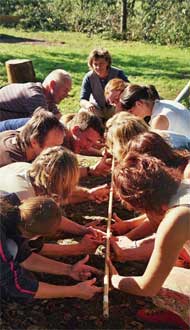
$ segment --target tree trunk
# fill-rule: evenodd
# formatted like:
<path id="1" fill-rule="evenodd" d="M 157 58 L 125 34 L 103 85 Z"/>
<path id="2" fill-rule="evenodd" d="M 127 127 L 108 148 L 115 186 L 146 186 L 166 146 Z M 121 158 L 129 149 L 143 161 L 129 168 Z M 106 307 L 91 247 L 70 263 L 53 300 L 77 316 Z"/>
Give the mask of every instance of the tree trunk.
<path id="1" fill-rule="evenodd" d="M 35 73 L 32 62 L 31 60 L 12 59 L 14 60 L 9 60 L 5 63 L 7 74 L 8 79 L 8 83 L 17 83 L 34 82 L 36 81 L 35 77 Z"/>
<path id="2" fill-rule="evenodd" d="M 127 25 L 127 13 L 128 15 L 127 8 L 127 0 L 122 0 L 121 9 L 121 33 L 123 37 L 123 39 L 126 39 Z"/>

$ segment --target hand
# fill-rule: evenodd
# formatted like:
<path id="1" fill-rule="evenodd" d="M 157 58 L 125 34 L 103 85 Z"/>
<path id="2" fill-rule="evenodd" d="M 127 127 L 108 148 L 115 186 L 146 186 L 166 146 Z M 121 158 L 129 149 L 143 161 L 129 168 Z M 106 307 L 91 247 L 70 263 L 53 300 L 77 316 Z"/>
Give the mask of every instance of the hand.
<path id="1" fill-rule="evenodd" d="M 105 176 L 109 174 L 110 174 L 111 170 L 111 165 L 112 161 L 110 157 L 108 159 L 108 152 L 104 152 L 104 154 L 102 158 L 92 167 L 91 168 L 91 172 L 92 174 L 97 176 L 100 175 Z"/>
<path id="2" fill-rule="evenodd" d="M 89 227 L 88 228 L 88 234 L 89 234 L 93 235 L 96 239 L 101 240 L 101 243 L 102 241 L 106 236 L 106 232 L 101 230 L 100 228 L 95 228 L 91 226 Z"/>
<path id="3" fill-rule="evenodd" d="M 96 108 L 93 104 L 90 103 L 88 107 L 88 111 L 93 112 L 91 113 L 96 114 L 97 109 Z"/>
<path id="4" fill-rule="evenodd" d="M 119 247 L 117 240 L 117 238 L 113 237 L 111 237 L 110 239 L 110 243 L 113 253 L 113 257 L 111 258 L 115 261 L 124 262 L 126 261 L 126 257 L 124 253 L 125 250 Z"/>
<path id="5" fill-rule="evenodd" d="M 104 236 L 107 230 L 107 221 L 106 217 L 105 219 L 99 219 L 97 216 L 97 219 L 92 221 L 92 222 L 86 224 L 85 226 L 92 230 L 96 231 L 97 232 L 101 232 Z M 115 222 L 112 218 L 111 223 Z"/>
<path id="6" fill-rule="evenodd" d="M 94 221 L 86 225 L 90 230 L 90 227 L 92 231 L 93 230 L 97 232 L 100 232 L 105 234 L 107 230 L 107 225 L 101 225 L 101 220 L 94 220 Z"/>
<path id="7" fill-rule="evenodd" d="M 128 225 L 127 221 L 125 221 L 118 217 L 116 213 L 115 214 L 114 212 L 113 217 L 115 221 L 115 223 L 111 226 L 111 230 L 112 230 L 114 234 L 118 235 L 122 235 L 127 233 L 130 229 Z"/>
<path id="8" fill-rule="evenodd" d="M 79 243 L 83 253 L 94 253 L 99 245 L 103 244 L 104 240 L 102 233 L 94 230 L 92 234 L 86 234 Z"/>
<path id="9" fill-rule="evenodd" d="M 103 291 L 103 288 L 95 286 L 94 283 L 96 282 L 96 278 L 93 278 L 93 279 L 86 281 L 83 282 L 76 285 L 75 284 L 76 293 L 76 297 L 86 300 L 90 299 L 97 293 L 99 293 Z"/>
<path id="10" fill-rule="evenodd" d="M 86 265 L 85 263 L 89 260 L 89 255 L 87 255 L 87 256 L 75 264 L 71 267 L 70 275 L 73 279 L 83 281 L 87 279 L 93 275 L 91 274 L 96 274 L 101 275 L 102 273 L 103 272 L 94 267 Z"/>
<path id="11" fill-rule="evenodd" d="M 109 186 L 106 184 L 90 189 L 89 190 L 89 196 L 90 198 L 88 199 L 96 201 L 97 203 L 101 203 L 108 200 L 109 194 L 109 190 L 110 192 Z"/>

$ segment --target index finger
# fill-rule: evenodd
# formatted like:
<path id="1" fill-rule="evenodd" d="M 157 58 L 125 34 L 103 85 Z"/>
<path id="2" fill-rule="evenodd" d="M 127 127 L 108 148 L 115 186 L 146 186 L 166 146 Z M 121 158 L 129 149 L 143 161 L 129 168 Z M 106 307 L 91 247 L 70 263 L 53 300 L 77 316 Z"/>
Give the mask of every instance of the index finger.
<path id="1" fill-rule="evenodd" d="M 103 271 L 92 266 L 86 266 L 88 267 L 87 270 L 92 272 L 94 274 L 98 275 L 102 275 L 103 273 Z"/>
<path id="2" fill-rule="evenodd" d="M 98 293 L 103 292 L 103 287 L 92 286 L 94 287 L 92 288 L 94 288 L 96 293 Z"/>

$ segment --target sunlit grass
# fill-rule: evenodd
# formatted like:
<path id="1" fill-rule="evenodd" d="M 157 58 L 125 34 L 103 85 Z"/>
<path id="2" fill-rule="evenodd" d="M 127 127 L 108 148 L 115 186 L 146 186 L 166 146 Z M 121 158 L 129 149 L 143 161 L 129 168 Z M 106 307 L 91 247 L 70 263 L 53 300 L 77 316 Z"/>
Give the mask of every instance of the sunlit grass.
<path id="1" fill-rule="evenodd" d="M 190 48 L 182 48 L 171 46 L 160 46 L 136 42 L 128 42 L 112 40 L 105 40 L 95 36 L 88 37 L 84 34 L 63 32 L 58 31 L 54 32 L 28 32 L 12 29 L 0 28 L 0 34 L 5 34 L 11 36 L 49 41 L 50 44 L 44 43 L 38 44 L 12 43 L 0 43 L 0 86 L 6 85 L 7 81 L 5 66 L 5 61 L 14 58 L 27 58 L 32 60 L 35 69 L 37 80 L 42 80 L 52 70 L 58 68 L 63 68 L 71 73 L 73 80 L 73 87 L 69 98 L 63 101 L 60 105 L 61 109 L 65 112 L 76 112 L 79 107 L 80 88 L 83 76 L 88 71 L 87 62 L 87 58 L 90 51 L 95 47 L 99 46 L 107 48 L 112 53 L 113 65 L 121 68 L 128 76 L 131 82 L 146 84 L 154 84 L 162 97 L 170 99 L 174 98 L 190 79 Z M 56 44 L 56 42 L 61 42 L 64 44 Z"/>

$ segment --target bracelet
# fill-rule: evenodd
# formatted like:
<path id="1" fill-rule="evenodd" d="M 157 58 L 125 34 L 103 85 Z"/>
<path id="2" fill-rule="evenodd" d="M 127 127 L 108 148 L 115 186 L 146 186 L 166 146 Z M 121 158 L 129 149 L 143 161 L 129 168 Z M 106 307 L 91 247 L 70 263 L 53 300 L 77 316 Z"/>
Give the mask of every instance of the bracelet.
<path id="1" fill-rule="evenodd" d="M 87 173 L 88 176 L 92 176 L 92 175 L 91 171 L 90 166 L 88 166 L 86 167 Z"/>

